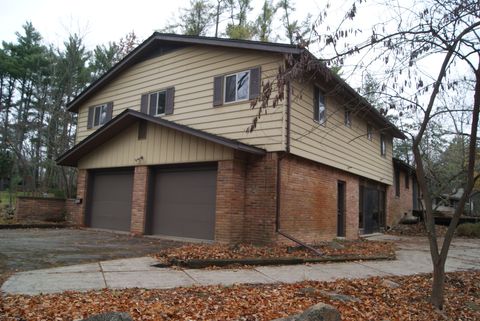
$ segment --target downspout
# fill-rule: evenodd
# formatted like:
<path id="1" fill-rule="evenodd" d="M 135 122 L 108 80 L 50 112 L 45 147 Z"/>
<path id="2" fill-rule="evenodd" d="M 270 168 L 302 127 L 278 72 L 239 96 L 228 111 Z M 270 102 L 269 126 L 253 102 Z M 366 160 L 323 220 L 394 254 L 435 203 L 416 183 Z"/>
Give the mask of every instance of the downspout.
<path id="1" fill-rule="evenodd" d="M 286 143 L 285 152 L 277 158 L 276 186 L 276 213 L 275 228 L 275 232 L 292 241 L 310 250 L 316 254 L 322 257 L 323 253 L 303 242 L 299 240 L 288 234 L 281 231 L 280 216 L 281 194 L 281 164 L 283 159 L 289 155 L 290 151 L 290 135 L 291 113 L 291 84 L 289 80 L 286 85 L 287 85 L 287 94 L 286 117 Z"/>

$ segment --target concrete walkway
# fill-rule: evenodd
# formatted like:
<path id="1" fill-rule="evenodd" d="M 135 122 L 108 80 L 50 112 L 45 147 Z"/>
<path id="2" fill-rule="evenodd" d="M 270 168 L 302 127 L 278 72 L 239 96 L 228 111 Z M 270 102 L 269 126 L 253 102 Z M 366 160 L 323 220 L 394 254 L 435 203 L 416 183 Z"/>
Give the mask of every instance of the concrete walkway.
<path id="1" fill-rule="evenodd" d="M 374 261 L 342 263 L 312 264 L 305 265 L 258 267 L 253 269 L 237 269 L 206 270 L 159 268 L 151 266 L 159 262 L 150 257 L 104 261 L 97 263 L 76 265 L 58 268 L 20 272 L 13 275 L 4 283 L 1 289 L 5 294 L 28 294 L 53 293 L 68 290 L 83 291 L 106 288 L 118 289 L 134 287 L 147 288 L 169 288 L 199 285 L 231 285 L 237 283 L 273 283 L 277 282 L 292 283 L 305 280 L 327 281 L 342 278 L 361 278 L 377 276 L 407 275 L 432 272 L 430 256 L 426 238 L 380 236 L 376 239 L 391 239 L 398 244 L 397 260 L 391 261 Z M 452 245 L 446 267 L 446 271 L 454 271 L 474 269 L 480 269 L 480 240 L 464 239 L 456 239 Z"/>

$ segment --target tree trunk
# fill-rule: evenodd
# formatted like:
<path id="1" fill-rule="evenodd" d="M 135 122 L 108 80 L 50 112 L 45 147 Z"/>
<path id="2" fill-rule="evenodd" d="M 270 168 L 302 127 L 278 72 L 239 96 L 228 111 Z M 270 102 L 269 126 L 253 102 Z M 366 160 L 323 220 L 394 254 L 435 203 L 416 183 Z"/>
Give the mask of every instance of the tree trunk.
<path id="1" fill-rule="evenodd" d="M 441 259 L 433 264 L 433 278 L 432 285 L 431 302 L 437 309 L 443 310 L 444 296 L 444 292 L 445 270 L 445 261 Z"/>

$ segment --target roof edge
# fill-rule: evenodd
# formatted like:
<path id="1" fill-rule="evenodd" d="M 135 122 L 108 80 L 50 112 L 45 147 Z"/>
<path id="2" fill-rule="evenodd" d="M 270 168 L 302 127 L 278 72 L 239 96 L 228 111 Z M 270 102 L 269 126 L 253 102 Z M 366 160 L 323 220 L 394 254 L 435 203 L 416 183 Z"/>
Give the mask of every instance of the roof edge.
<path id="1" fill-rule="evenodd" d="M 129 117 L 133 118 L 131 123 L 128 123 L 128 126 L 136 120 L 145 120 L 155 124 L 175 130 L 227 147 L 240 151 L 256 155 L 262 155 L 266 154 L 266 150 L 264 149 L 212 134 L 196 129 L 170 121 L 152 116 L 136 111 L 129 109 L 127 109 L 121 113 L 88 136 L 78 144 L 65 152 L 56 159 L 56 164 L 64 166 L 71 166 L 75 167 L 78 163 L 78 159 L 68 160 L 77 153 L 83 153 L 77 157 L 79 158 L 91 151 L 95 148 L 92 145 L 101 135 L 108 136 L 107 132 L 115 125 Z"/>

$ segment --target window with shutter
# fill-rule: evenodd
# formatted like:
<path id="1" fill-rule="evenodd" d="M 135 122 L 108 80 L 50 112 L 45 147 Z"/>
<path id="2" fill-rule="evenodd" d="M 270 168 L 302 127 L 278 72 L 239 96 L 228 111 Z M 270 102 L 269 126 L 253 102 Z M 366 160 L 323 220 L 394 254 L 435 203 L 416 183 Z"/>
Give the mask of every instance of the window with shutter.
<path id="1" fill-rule="evenodd" d="M 260 66 L 249 70 L 246 70 L 223 76 L 218 76 L 214 78 L 214 90 L 213 105 L 215 106 L 255 99 L 260 95 L 260 85 L 261 71 Z"/>
<path id="2" fill-rule="evenodd" d="M 111 120 L 113 111 L 113 104 L 114 103 L 111 102 L 103 104 L 96 106 L 90 107 L 89 110 L 88 120 L 87 124 L 87 128 L 92 128 L 100 126 Z"/>

